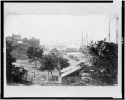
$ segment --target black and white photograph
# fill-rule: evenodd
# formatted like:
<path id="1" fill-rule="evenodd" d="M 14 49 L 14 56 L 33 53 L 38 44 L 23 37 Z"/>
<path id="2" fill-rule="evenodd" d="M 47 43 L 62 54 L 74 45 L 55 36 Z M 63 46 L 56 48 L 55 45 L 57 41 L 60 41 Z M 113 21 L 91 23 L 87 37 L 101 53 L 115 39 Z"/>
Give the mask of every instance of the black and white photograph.
<path id="1" fill-rule="evenodd" d="M 4 55 L 4 96 L 7 97 L 58 97 L 84 97 L 88 96 L 97 97 L 99 96 L 104 97 L 121 97 L 122 72 L 121 59 L 121 45 L 122 15 L 122 2 L 116 2 L 109 3 L 101 3 L 67 2 L 14 2 L 4 2 Z"/>

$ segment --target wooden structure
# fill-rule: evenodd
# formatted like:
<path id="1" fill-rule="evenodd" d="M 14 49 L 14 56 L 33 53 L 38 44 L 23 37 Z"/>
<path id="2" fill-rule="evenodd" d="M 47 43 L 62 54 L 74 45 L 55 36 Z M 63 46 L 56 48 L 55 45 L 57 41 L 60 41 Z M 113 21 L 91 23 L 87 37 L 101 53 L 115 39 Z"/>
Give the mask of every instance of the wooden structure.
<path id="1" fill-rule="evenodd" d="M 86 80 L 90 79 L 88 72 L 86 72 L 88 68 L 89 70 L 91 65 L 90 64 L 85 62 L 85 65 L 81 67 L 80 64 L 81 63 L 83 63 L 83 59 L 82 61 L 75 62 L 77 63 L 73 66 L 70 66 L 61 70 L 61 81 L 63 84 L 72 85 L 77 86 L 75 85 L 81 86 L 79 85 L 84 84 L 80 82 L 86 82 Z"/>
<path id="2" fill-rule="evenodd" d="M 78 67 L 74 66 L 75 67 L 70 66 L 68 67 L 67 68 L 62 70 L 61 73 L 62 71 L 61 77 L 61 81 L 63 84 L 72 85 L 80 84 L 81 76 L 80 77 L 79 72 L 81 68 L 81 67 L 76 66 Z"/>
<path id="3" fill-rule="evenodd" d="M 59 76 L 54 75 L 50 75 L 46 77 L 46 82 L 44 83 L 58 83 Z"/>

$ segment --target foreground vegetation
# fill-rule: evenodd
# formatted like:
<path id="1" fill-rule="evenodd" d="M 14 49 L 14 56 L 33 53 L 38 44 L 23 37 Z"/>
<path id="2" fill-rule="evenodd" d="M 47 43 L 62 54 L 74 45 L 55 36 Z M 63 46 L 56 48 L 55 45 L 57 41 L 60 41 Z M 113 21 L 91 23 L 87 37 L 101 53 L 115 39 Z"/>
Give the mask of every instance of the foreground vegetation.
<path id="1" fill-rule="evenodd" d="M 27 81 L 26 79 L 27 71 L 28 70 L 26 70 L 22 67 L 17 67 L 11 64 L 16 61 L 16 58 L 13 58 L 11 54 L 11 53 L 13 49 L 13 45 L 12 47 L 13 43 L 9 41 L 6 41 L 6 73 L 7 81 L 8 85 L 10 83 L 23 83 Z"/>
<path id="2" fill-rule="evenodd" d="M 85 71 L 83 72 L 87 72 L 91 75 L 90 77 L 95 80 L 101 82 L 99 83 L 104 83 L 110 85 L 112 85 L 117 84 L 118 68 L 118 45 L 114 43 L 108 42 L 106 42 L 102 40 L 103 41 L 98 41 L 97 43 L 93 43 L 91 42 L 89 46 L 86 48 L 88 48 L 88 52 L 87 52 L 89 56 L 89 61 L 91 64 L 92 65 L 86 68 L 86 69 L 84 68 Z M 85 63 L 81 63 L 80 65 L 81 67 L 85 66 Z"/>

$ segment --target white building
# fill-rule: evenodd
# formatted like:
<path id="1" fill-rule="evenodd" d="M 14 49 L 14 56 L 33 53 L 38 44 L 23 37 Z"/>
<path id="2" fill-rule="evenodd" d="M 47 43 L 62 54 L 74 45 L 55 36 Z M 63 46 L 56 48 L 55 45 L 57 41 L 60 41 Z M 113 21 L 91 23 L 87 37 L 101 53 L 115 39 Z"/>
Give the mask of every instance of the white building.
<path id="1" fill-rule="evenodd" d="M 68 48 L 74 48 L 79 49 L 79 47 L 80 47 L 78 43 L 75 42 L 71 42 L 67 44 Z"/>

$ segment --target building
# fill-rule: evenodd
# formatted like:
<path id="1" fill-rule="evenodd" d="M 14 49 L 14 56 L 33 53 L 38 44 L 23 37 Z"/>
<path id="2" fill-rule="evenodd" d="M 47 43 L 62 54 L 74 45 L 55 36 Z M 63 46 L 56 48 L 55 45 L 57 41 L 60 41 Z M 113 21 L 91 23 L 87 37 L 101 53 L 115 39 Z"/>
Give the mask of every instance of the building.
<path id="1" fill-rule="evenodd" d="M 11 36 L 7 36 L 6 40 L 7 39 L 8 41 L 19 42 L 17 43 L 22 43 L 21 35 L 14 35 L 14 34 Z"/>
<path id="2" fill-rule="evenodd" d="M 63 55 L 55 48 L 53 49 L 49 52 L 50 55 L 61 56 Z"/>
<path id="3" fill-rule="evenodd" d="M 66 50 L 67 46 L 64 44 L 61 44 L 57 45 L 45 45 L 45 48 L 48 50 L 52 50 L 50 49 L 56 48 L 60 51 L 61 50 Z"/>
<path id="4" fill-rule="evenodd" d="M 90 71 L 90 65 L 91 67 L 90 63 L 85 63 L 84 67 L 82 67 L 81 68 L 80 63 L 86 62 L 83 60 L 78 61 L 77 64 L 76 62 L 74 66 L 69 66 L 61 70 L 61 81 L 63 84 L 72 85 L 78 85 L 85 84 L 80 82 L 84 82 L 83 81 L 82 81 L 84 77 L 86 79 L 84 81 L 88 80 L 89 78 L 90 80 L 89 74 L 86 72 L 88 68 Z"/>
<path id="5" fill-rule="evenodd" d="M 65 52 L 66 50 L 66 54 L 68 52 L 77 52 L 78 51 L 77 48 L 66 48 Z"/>
<path id="6" fill-rule="evenodd" d="M 13 33 L 13 40 L 16 41 L 21 41 L 22 39 L 21 40 L 21 35 L 14 35 Z"/>
<path id="7" fill-rule="evenodd" d="M 80 71 L 81 67 L 72 66 L 74 67 L 70 66 L 62 70 L 61 71 L 61 81 L 63 84 L 72 85 L 70 84 L 77 85 L 78 84 L 79 85 L 80 84 L 81 76 L 79 74 L 79 69 Z"/>
<path id="8" fill-rule="evenodd" d="M 69 42 L 71 43 L 67 43 L 67 45 L 68 47 L 66 48 L 74 48 L 78 49 L 80 47 L 78 43 L 76 42 Z"/>
<path id="9" fill-rule="evenodd" d="M 13 37 L 12 36 L 8 36 L 6 37 L 7 41 L 12 41 L 13 39 Z"/>

